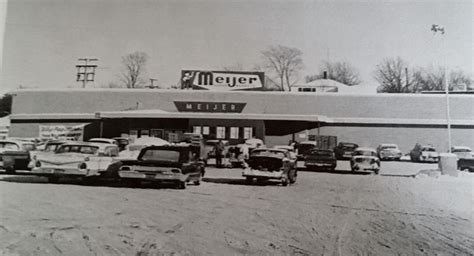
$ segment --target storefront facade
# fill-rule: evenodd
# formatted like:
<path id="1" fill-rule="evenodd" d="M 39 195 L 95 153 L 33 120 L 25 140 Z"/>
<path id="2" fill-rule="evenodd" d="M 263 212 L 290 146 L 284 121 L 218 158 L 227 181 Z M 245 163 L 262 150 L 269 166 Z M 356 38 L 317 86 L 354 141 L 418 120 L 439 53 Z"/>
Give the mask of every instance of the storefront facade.
<path id="1" fill-rule="evenodd" d="M 70 90 L 21 90 L 14 93 L 11 121 L 10 136 L 19 137 L 37 137 L 39 126 L 61 124 L 76 125 L 88 123 L 95 127 L 90 136 L 114 137 L 123 135 L 134 136 L 155 136 L 168 139 L 177 133 L 192 132 L 202 133 L 204 137 L 229 140 L 236 143 L 253 136 L 264 139 L 268 145 L 287 144 L 290 139 L 305 140 L 308 135 L 315 134 L 337 136 L 339 141 L 351 141 L 366 146 L 374 147 L 381 143 L 397 143 L 405 152 L 416 143 L 432 144 L 442 150 L 447 150 L 445 95 L 398 94 L 358 95 L 349 95 L 325 93 L 308 95 L 288 92 L 222 92 L 187 90 L 119 89 L 72 89 Z M 470 95 L 450 95 L 450 101 L 453 145 L 462 145 L 474 147 L 474 97 Z"/>

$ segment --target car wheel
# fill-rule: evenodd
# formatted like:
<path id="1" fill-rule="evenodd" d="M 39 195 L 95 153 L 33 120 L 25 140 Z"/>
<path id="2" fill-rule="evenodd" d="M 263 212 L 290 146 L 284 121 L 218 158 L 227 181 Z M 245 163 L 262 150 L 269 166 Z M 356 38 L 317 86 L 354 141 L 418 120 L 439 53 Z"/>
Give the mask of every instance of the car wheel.
<path id="1" fill-rule="evenodd" d="M 181 181 L 177 183 L 177 188 L 180 189 L 185 189 L 186 187 L 186 182 L 185 181 Z"/>
<path id="2" fill-rule="evenodd" d="M 49 176 L 48 178 L 48 182 L 51 183 L 58 183 L 59 181 L 59 177 L 57 176 Z"/>
<path id="3" fill-rule="evenodd" d="M 296 170 L 293 169 L 292 171 L 291 169 L 288 175 L 289 182 L 290 184 L 294 184 L 296 181 Z"/>
<path id="4" fill-rule="evenodd" d="M 15 174 L 16 171 L 15 170 L 13 167 L 7 167 L 6 169 L 6 173 L 9 174 Z"/>
<path id="5" fill-rule="evenodd" d="M 252 177 L 248 177 L 247 175 L 246 179 L 246 183 L 248 184 L 252 184 L 253 182 L 253 178 Z"/>

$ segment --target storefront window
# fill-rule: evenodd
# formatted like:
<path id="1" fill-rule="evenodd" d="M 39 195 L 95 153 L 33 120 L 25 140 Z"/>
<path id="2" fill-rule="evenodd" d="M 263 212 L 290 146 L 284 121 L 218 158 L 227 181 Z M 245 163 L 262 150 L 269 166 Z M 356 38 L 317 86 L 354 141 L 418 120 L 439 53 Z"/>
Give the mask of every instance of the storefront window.
<path id="1" fill-rule="evenodd" d="M 225 127 L 216 127 L 216 138 L 219 139 L 225 139 Z"/>
<path id="2" fill-rule="evenodd" d="M 193 133 L 196 134 L 201 134 L 201 126 L 194 126 L 193 129 Z"/>
<path id="3" fill-rule="evenodd" d="M 210 127 L 208 126 L 203 126 L 202 129 L 202 134 L 205 135 L 209 135 L 210 133 Z"/>
<path id="4" fill-rule="evenodd" d="M 237 127 L 231 127 L 230 130 L 230 138 L 233 139 L 238 139 L 239 137 L 239 128 Z"/>
<path id="5" fill-rule="evenodd" d="M 244 127 L 244 139 L 248 139 L 252 138 L 253 134 L 252 133 L 252 129 L 253 131 L 252 127 Z"/>

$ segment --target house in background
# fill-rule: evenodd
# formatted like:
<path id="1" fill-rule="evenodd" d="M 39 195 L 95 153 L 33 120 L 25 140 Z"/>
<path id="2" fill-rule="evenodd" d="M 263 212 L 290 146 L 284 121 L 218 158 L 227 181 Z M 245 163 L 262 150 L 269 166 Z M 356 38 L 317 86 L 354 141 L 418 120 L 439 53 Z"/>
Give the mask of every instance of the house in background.
<path id="1" fill-rule="evenodd" d="M 291 87 L 291 92 L 314 93 L 332 93 L 353 94 L 377 94 L 377 87 L 368 85 L 358 85 L 350 86 L 331 79 L 318 79 L 304 84 L 296 84 Z"/>

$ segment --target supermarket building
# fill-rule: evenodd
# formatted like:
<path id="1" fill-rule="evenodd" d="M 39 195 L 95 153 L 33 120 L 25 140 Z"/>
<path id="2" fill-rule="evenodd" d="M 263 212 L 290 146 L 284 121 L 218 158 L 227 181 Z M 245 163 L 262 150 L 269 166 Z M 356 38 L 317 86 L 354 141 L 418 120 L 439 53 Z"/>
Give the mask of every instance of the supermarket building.
<path id="1" fill-rule="evenodd" d="M 401 94 L 347 95 L 336 93 L 317 93 L 246 91 L 174 90 L 142 89 L 61 89 L 39 90 L 29 89 L 14 91 L 10 131 L 10 137 L 38 137 L 44 127 L 85 126 L 84 140 L 91 137 L 144 136 L 155 136 L 171 140 L 180 134 L 186 132 L 200 133 L 208 139 L 221 138 L 236 144 L 252 137 L 263 138 L 268 146 L 287 144 L 292 138 L 299 141 L 307 140 L 309 135 L 330 135 L 337 136 L 338 140 L 357 143 L 362 146 L 376 147 L 380 143 L 397 143 L 403 152 L 407 152 L 417 143 L 432 144 L 441 151 L 447 151 L 446 96 L 441 94 Z M 452 94 L 450 98 L 452 144 L 474 147 L 474 95 Z"/>

